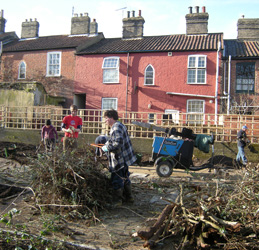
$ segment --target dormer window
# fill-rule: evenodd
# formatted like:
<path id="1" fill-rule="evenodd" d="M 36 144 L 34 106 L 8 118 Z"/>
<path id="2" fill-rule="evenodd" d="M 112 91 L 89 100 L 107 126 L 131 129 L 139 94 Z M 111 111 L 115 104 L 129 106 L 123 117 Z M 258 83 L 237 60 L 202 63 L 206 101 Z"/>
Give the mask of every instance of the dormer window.
<path id="1" fill-rule="evenodd" d="M 26 65 L 24 61 L 22 61 L 21 63 L 20 61 L 18 72 L 18 79 L 25 79 L 26 77 Z"/>

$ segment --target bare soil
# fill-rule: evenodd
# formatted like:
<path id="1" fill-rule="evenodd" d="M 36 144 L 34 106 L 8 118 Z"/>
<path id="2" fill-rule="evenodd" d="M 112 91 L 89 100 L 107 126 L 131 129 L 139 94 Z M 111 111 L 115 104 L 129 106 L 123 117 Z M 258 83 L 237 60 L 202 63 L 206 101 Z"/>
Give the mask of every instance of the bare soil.
<path id="1" fill-rule="evenodd" d="M 133 193 L 136 201 L 132 204 L 126 203 L 122 206 L 118 208 L 111 207 L 100 211 L 95 211 L 95 219 L 90 224 L 88 218 L 78 218 L 75 210 L 64 208 L 62 218 L 55 217 L 55 206 L 52 211 L 44 212 L 44 208 L 39 209 L 35 204 L 35 198 L 33 192 L 30 188 L 30 183 L 26 183 L 26 167 L 29 163 L 32 157 L 37 157 L 38 148 L 32 145 L 16 144 L 15 147 L 11 143 L 5 142 L 0 142 L 0 185 L 0 218 L 3 218 L 8 212 L 15 208 L 22 212 L 11 219 L 11 227 L 1 223 L 0 226 L 4 232 L 27 232 L 35 237 L 40 236 L 46 239 L 58 242 L 66 242 L 67 249 L 101 249 L 105 250 L 112 249 L 142 250 L 144 242 L 138 237 L 134 237 L 134 233 L 140 230 L 151 226 L 162 211 L 170 202 L 174 202 L 177 197 L 179 184 L 202 187 L 214 182 L 216 186 L 220 183 L 233 183 L 242 179 L 242 170 L 236 168 L 233 159 L 229 159 L 223 156 L 214 157 L 215 170 L 204 169 L 199 171 L 188 171 L 177 168 L 169 178 L 159 178 L 151 162 L 149 162 L 149 155 L 143 155 L 141 163 L 137 166 L 130 166 Z M 164 239 L 152 249 L 175 249 L 173 242 L 169 239 Z M 13 244 L 0 241 L 0 249 L 14 249 Z M 194 164 L 198 166 L 207 162 L 195 159 Z M 54 224 L 58 229 L 54 231 Z M 22 227 L 17 227 L 17 225 L 22 225 Z M 46 249 L 38 247 L 38 249 Z"/>

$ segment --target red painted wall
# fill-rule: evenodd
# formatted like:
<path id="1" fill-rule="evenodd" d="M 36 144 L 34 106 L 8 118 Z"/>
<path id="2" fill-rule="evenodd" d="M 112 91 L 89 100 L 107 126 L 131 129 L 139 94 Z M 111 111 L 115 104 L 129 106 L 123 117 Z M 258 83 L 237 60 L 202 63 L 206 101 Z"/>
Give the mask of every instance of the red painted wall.
<path id="1" fill-rule="evenodd" d="M 205 113 L 214 113 L 214 103 L 209 103 L 210 99 L 206 98 L 185 96 L 169 95 L 166 92 L 186 93 L 196 95 L 204 95 L 215 96 L 216 71 L 217 51 L 203 53 L 187 52 L 173 52 L 173 56 L 168 56 L 168 53 L 129 53 L 128 86 L 128 96 L 127 111 L 150 112 L 148 113 L 162 112 L 166 109 L 175 109 L 186 113 L 187 99 L 202 99 L 206 101 L 205 108 Z M 106 55 L 81 55 L 76 57 L 75 78 L 75 93 L 86 93 L 86 108 L 100 109 L 101 105 L 102 97 L 109 97 L 118 98 L 118 110 L 125 110 L 126 104 L 127 72 L 127 54 L 108 54 Z M 207 55 L 207 84 L 187 84 L 187 69 L 188 55 L 192 54 L 199 55 Z M 116 56 L 120 57 L 120 72 L 119 83 L 115 84 L 102 84 L 102 68 L 103 58 L 112 56 Z M 155 71 L 155 86 L 144 86 L 144 74 L 146 66 L 150 64 L 153 66 Z M 152 105 L 151 109 L 147 109 L 150 102 Z"/>

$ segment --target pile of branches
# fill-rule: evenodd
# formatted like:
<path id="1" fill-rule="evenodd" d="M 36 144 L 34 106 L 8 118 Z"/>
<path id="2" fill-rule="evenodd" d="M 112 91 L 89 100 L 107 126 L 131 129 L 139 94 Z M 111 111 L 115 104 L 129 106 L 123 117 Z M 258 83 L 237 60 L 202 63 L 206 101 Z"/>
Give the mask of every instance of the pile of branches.
<path id="1" fill-rule="evenodd" d="M 65 210 L 74 211 L 78 214 L 90 217 L 94 217 L 100 208 L 104 208 L 111 203 L 111 196 L 112 192 L 109 174 L 106 168 L 106 164 L 95 160 L 94 150 L 88 145 L 84 145 L 83 147 L 71 152 L 62 152 L 62 150 L 51 156 L 44 154 L 38 154 L 38 159 L 32 159 L 31 167 L 33 175 L 32 187 L 35 197 L 36 205 L 42 209 L 53 209 L 57 212 L 61 212 Z"/>
<path id="2" fill-rule="evenodd" d="M 150 249 L 156 247 L 158 243 L 164 243 L 169 240 L 174 244 L 175 249 L 258 249 L 259 223 L 259 185 L 258 181 L 259 175 L 256 169 L 246 169 L 243 180 L 232 185 L 221 185 L 215 184 L 214 189 L 212 186 L 206 187 L 196 186 L 194 189 L 189 186 L 180 185 L 178 199 L 166 206 L 160 215 L 152 226 L 144 230 L 139 230 L 136 235 L 145 241 L 143 246 Z"/>

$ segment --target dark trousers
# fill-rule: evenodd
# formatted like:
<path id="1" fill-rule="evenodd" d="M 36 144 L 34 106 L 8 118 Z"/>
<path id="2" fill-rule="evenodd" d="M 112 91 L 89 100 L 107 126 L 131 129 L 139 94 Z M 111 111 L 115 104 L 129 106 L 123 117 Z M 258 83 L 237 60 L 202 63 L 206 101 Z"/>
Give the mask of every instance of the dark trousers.
<path id="1" fill-rule="evenodd" d="M 111 174 L 111 178 L 113 189 L 115 190 L 120 189 L 125 187 L 123 186 L 131 183 L 131 182 L 129 178 L 130 174 L 128 170 L 128 166 L 127 165 L 123 168 L 115 172 L 112 172 Z"/>
<path id="2" fill-rule="evenodd" d="M 46 153 L 49 152 L 53 152 L 55 147 L 55 140 L 54 138 L 50 139 L 49 138 L 45 138 L 44 141 L 45 149 Z"/>

